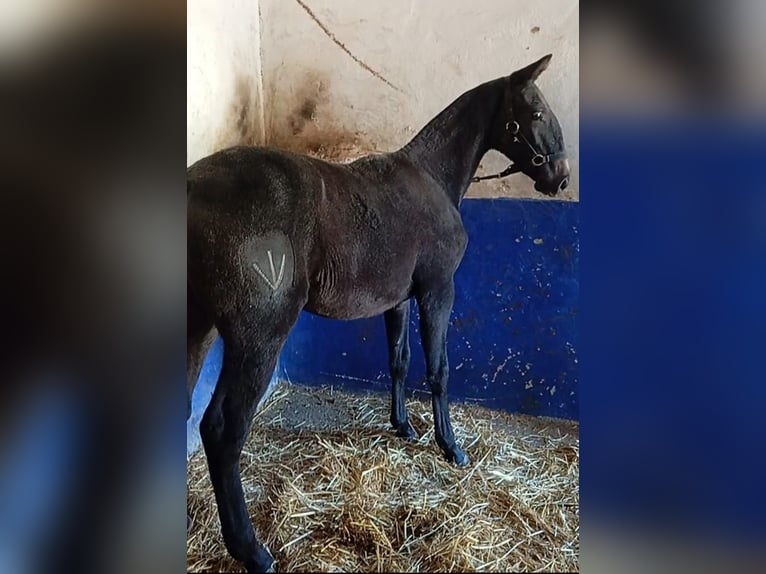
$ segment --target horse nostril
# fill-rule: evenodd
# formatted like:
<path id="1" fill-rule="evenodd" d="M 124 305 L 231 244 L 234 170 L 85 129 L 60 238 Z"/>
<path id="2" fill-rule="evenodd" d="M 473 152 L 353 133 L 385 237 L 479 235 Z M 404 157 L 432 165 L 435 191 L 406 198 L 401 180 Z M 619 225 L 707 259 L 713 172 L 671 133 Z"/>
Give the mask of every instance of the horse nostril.
<path id="1" fill-rule="evenodd" d="M 564 190 L 568 187 L 569 179 L 568 177 L 564 177 L 561 181 L 558 188 L 558 191 L 562 191 Z"/>

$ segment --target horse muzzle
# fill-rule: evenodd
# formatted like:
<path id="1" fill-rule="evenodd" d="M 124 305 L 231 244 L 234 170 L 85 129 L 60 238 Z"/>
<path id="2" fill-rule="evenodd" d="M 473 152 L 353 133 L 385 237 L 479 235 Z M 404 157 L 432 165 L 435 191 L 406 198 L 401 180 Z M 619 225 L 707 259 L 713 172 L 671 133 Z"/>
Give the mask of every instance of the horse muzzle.
<path id="1" fill-rule="evenodd" d="M 550 163 L 550 170 L 545 170 L 551 175 L 548 177 L 538 178 L 535 182 L 535 189 L 544 194 L 552 197 L 565 190 L 569 186 L 570 180 L 569 162 L 565 159 L 561 159 Z"/>
<path id="2" fill-rule="evenodd" d="M 552 197 L 565 190 L 569 184 L 569 177 L 567 174 L 566 176 L 560 177 L 551 181 L 536 181 L 534 186 L 535 190 L 544 194 Z"/>

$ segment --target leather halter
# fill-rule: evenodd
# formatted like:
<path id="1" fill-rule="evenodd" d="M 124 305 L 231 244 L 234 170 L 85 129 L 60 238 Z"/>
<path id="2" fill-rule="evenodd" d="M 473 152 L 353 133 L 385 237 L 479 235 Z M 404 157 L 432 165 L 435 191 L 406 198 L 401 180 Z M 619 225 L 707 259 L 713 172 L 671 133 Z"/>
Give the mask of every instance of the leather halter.
<path id="1" fill-rule="evenodd" d="M 550 154 L 541 154 L 529 141 L 520 130 L 520 125 L 515 120 L 507 122 L 505 127 L 514 137 L 514 142 L 522 141 L 530 148 L 532 154 L 531 162 L 533 166 L 538 167 L 557 159 L 563 159 L 567 156 L 564 150 Z M 473 177 L 471 181 L 474 182 L 491 179 L 499 179 L 521 171 L 523 170 L 512 162 L 506 169 L 498 173 L 492 175 L 479 177 Z"/>

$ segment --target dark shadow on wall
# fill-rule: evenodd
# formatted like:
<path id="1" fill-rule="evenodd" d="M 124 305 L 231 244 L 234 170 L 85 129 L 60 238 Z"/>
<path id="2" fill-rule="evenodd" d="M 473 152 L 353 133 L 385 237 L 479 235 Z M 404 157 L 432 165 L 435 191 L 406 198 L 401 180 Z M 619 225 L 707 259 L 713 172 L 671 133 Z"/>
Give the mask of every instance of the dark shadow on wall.
<path id="1" fill-rule="evenodd" d="M 217 149 L 240 145 L 264 145 L 334 161 L 346 161 L 376 151 L 374 144 L 365 134 L 345 128 L 332 111 L 329 79 L 315 72 L 308 72 L 301 83 L 292 90 L 283 86 L 272 85 L 265 99 L 264 130 L 261 136 L 261 118 L 258 112 L 259 100 L 254 79 L 246 75 L 236 75 L 234 97 L 229 108 L 227 126 L 219 138 Z M 290 110 L 285 114 L 276 114 L 268 103 L 279 101 L 279 108 Z"/>

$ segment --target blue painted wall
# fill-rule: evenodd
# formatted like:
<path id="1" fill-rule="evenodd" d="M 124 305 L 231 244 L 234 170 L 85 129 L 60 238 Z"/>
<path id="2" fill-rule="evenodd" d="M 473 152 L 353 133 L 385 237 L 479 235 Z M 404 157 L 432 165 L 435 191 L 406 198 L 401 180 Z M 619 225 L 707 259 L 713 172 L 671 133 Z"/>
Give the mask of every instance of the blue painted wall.
<path id="1" fill-rule="evenodd" d="M 470 241 L 465 256 L 456 276 L 456 295 L 448 341 L 450 368 L 449 396 L 452 400 L 476 402 L 506 411 L 578 419 L 578 362 L 576 350 L 578 299 L 578 204 L 573 202 L 503 199 L 466 199 L 460 208 Z M 330 385 L 387 392 L 390 388 L 383 317 L 353 321 L 330 320 L 303 313 L 290 335 L 280 358 L 280 375 L 299 385 Z M 413 301 L 411 320 L 412 363 L 407 388 L 423 390 L 424 360 L 420 344 L 417 308 Z M 195 396 L 194 409 L 203 408 L 207 401 L 197 399 L 197 394 L 208 396 L 220 367 L 222 346 L 216 345 L 208 356 Z"/>

